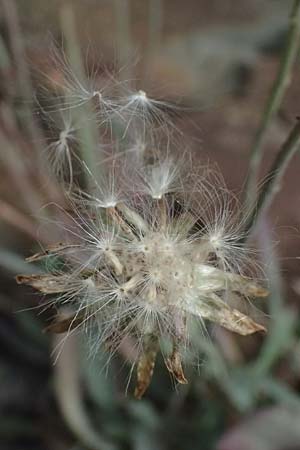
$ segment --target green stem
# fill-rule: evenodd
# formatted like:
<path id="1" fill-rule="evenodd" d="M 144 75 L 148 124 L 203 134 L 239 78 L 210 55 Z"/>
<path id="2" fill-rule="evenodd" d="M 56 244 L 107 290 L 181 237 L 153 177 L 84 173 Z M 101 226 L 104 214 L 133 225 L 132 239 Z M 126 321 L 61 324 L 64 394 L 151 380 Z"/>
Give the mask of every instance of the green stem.
<path id="1" fill-rule="evenodd" d="M 17 108 L 11 104 L 17 119 L 18 113 L 21 113 L 21 121 L 31 141 L 31 145 L 35 155 L 32 162 L 35 162 L 39 179 L 44 186 L 46 178 L 50 181 L 47 183 L 49 198 L 55 201 L 59 200 L 60 194 L 53 182 L 49 167 L 45 165 L 39 143 L 43 141 L 43 136 L 36 123 L 33 112 L 32 106 L 33 94 L 33 90 L 31 81 L 30 72 L 26 58 L 26 54 L 23 35 L 21 30 L 17 4 L 15 0 L 0 0 L 2 5 L 3 14 L 3 18 L 7 27 L 9 41 L 15 69 L 17 85 L 17 93 L 20 100 L 20 104 Z M 46 209 L 40 212 L 47 217 Z M 24 150 L 20 146 L 20 151 Z M 38 197 L 35 193 L 34 197 Z M 22 153 L 23 161 L 24 157 Z"/>
<path id="2" fill-rule="evenodd" d="M 291 159 L 300 147 L 300 120 L 297 122 L 291 131 L 287 139 L 282 146 L 267 176 L 267 180 L 258 198 L 256 206 L 245 225 L 245 235 L 247 236 L 252 229 L 258 217 L 271 203 L 276 193 L 280 190 L 282 178 Z"/>
<path id="3" fill-rule="evenodd" d="M 278 73 L 273 86 L 270 96 L 263 114 L 262 121 L 256 135 L 251 153 L 250 160 L 249 174 L 245 190 L 245 199 L 248 204 L 254 204 L 256 195 L 256 185 L 258 174 L 259 166 L 261 162 L 263 155 L 264 144 L 267 131 L 275 115 L 277 114 L 286 91 L 291 81 L 292 70 L 298 53 L 300 42 L 300 0 L 294 0 L 289 23 L 289 28 L 285 50 L 283 52 Z"/>
<path id="4" fill-rule="evenodd" d="M 17 274 L 19 273 L 31 275 L 35 272 L 35 274 L 42 273 L 42 271 L 38 266 L 26 263 L 22 257 L 18 254 L 4 248 L 0 248 L 0 267 L 9 272 L 13 274 Z"/>
<path id="5" fill-rule="evenodd" d="M 93 119 L 91 109 L 87 103 L 79 108 L 75 108 L 73 112 L 75 123 L 79 123 L 81 125 L 78 130 L 80 145 L 80 156 L 90 171 L 93 176 L 97 179 L 101 177 L 99 165 L 97 165 L 96 149 L 99 148 L 100 153 L 100 146 L 97 146 L 97 125 Z M 67 53 L 71 68 L 74 72 L 80 81 L 84 86 L 86 83 L 86 75 L 79 44 L 76 33 L 75 15 L 71 3 L 68 3 L 62 7 L 60 15 L 62 30 L 66 39 L 67 49 Z M 91 186 L 92 182 L 88 173 L 85 173 L 87 187 Z"/>
<path id="6" fill-rule="evenodd" d="M 94 428 L 87 413 L 82 393 L 80 375 L 80 364 L 77 346 L 76 336 L 68 336 L 64 343 L 56 339 L 55 344 L 63 347 L 58 358 L 54 368 L 54 385 L 57 401 L 63 416 L 70 429 L 80 442 L 89 450 L 115 450 L 115 446 L 109 442 L 101 435 L 99 431 L 94 430 Z"/>
<path id="7" fill-rule="evenodd" d="M 114 13 L 116 25 L 116 36 L 118 56 L 118 62 L 120 66 L 120 76 L 122 80 L 127 81 L 131 78 L 131 70 L 128 64 L 130 53 L 132 49 L 132 42 L 130 28 L 130 4 L 129 0 L 114 0 Z"/>
<path id="8" fill-rule="evenodd" d="M 145 79 L 147 79 L 152 61 L 153 56 L 161 44 L 163 23 L 163 7 L 162 0 L 149 0 L 149 9 L 148 16 L 149 16 L 148 23 L 148 39 L 146 55 L 147 58 L 145 62 L 145 74 L 144 72 Z"/>

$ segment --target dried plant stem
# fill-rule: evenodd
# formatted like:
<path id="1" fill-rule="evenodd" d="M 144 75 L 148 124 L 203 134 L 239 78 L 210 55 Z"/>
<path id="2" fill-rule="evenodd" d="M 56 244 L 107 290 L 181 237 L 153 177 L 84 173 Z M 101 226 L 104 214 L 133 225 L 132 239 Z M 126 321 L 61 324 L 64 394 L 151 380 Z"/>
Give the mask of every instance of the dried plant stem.
<path id="1" fill-rule="evenodd" d="M 253 212 L 249 217 L 245 227 L 246 237 L 252 229 L 258 216 L 270 205 L 276 193 L 280 190 L 282 178 L 291 159 L 300 147 L 300 121 L 297 122 L 291 131 L 287 139 L 282 146 L 277 156 L 267 177 L 267 180 L 258 198 L 255 210 Z"/>
<path id="2" fill-rule="evenodd" d="M 250 205 L 254 204 L 256 195 L 256 186 L 259 167 L 263 154 L 264 143 L 267 131 L 274 117 L 277 113 L 279 109 L 286 91 L 291 81 L 292 70 L 296 59 L 300 44 L 300 0 L 295 0 L 291 12 L 289 30 L 285 49 L 283 52 L 278 73 L 271 91 L 271 94 L 265 108 L 260 126 L 256 135 L 251 153 L 250 160 L 249 174 L 245 190 L 245 201 Z"/>

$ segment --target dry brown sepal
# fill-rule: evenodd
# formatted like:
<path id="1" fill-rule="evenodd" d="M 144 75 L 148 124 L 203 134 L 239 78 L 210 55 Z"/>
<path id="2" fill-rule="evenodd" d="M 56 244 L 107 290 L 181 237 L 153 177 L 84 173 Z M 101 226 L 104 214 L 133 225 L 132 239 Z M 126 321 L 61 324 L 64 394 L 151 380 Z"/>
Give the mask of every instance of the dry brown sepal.
<path id="1" fill-rule="evenodd" d="M 159 346 L 157 337 L 153 335 L 145 336 L 143 344 L 143 352 L 140 357 L 138 361 L 137 368 L 137 378 L 136 385 L 134 393 L 135 398 L 141 399 L 148 387 L 151 381 L 153 373 L 157 355 Z"/>
<path id="2" fill-rule="evenodd" d="M 175 378 L 178 383 L 183 384 L 188 384 L 188 382 L 184 374 L 182 366 L 181 357 L 181 356 L 176 345 L 174 344 L 173 350 L 171 356 L 166 359 L 165 363 L 168 370 Z"/>
<path id="3" fill-rule="evenodd" d="M 269 291 L 265 288 L 259 285 L 255 282 L 248 278 L 235 274 L 227 274 L 229 280 L 232 284 L 231 286 L 234 291 L 239 292 L 246 297 L 257 298 L 265 298 L 269 296 Z"/>
<path id="4" fill-rule="evenodd" d="M 70 289 L 69 278 L 65 275 L 61 275 L 59 276 L 47 274 L 41 275 L 19 275 L 15 278 L 18 284 L 25 284 L 31 286 L 42 293 L 47 294 L 56 294 L 68 291 Z"/>
<path id="5" fill-rule="evenodd" d="M 42 252 L 38 252 L 35 254 L 31 256 L 26 258 L 27 263 L 28 262 L 35 262 L 53 255 L 59 255 L 59 253 L 69 249 L 77 248 L 80 246 L 73 244 L 65 244 L 60 242 L 52 245 L 47 246 L 47 248 Z"/>
<path id="6" fill-rule="evenodd" d="M 231 331 L 244 336 L 252 334 L 256 332 L 267 332 L 266 328 L 262 325 L 257 323 L 248 316 L 242 313 L 236 309 L 232 308 L 219 297 L 215 294 L 211 293 L 209 297 L 202 299 L 196 304 L 191 305 L 189 304 L 183 306 L 187 311 L 197 316 L 202 320 L 205 319 L 215 323 Z"/>

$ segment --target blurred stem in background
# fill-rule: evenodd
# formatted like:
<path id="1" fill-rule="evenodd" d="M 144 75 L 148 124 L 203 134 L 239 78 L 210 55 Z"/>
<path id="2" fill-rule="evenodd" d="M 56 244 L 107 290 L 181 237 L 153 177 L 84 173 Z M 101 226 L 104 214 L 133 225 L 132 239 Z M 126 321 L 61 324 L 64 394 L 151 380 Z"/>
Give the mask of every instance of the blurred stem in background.
<path id="1" fill-rule="evenodd" d="M 99 432 L 94 430 L 87 413 L 83 398 L 81 379 L 80 361 L 78 353 L 78 344 L 75 334 L 69 336 L 61 342 L 61 338 L 54 340 L 55 346 L 61 349 L 55 365 L 54 378 L 54 382 L 56 397 L 63 415 L 72 432 L 87 449 L 92 450 L 115 450 L 114 446 L 103 439 Z"/>
<path id="2" fill-rule="evenodd" d="M 43 273 L 43 272 L 38 266 L 28 263 L 24 261 L 23 257 L 9 250 L 0 247 L 0 265 L 4 270 L 9 272 L 15 275 L 21 273 L 30 275 L 34 274 Z"/>
<path id="3" fill-rule="evenodd" d="M 266 178 L 266 181 L 258 197 L 255 208 L 249 216 L 249 218 L 245 225 L 245 232 L 241 241 L 244 242 L 251 231 L 256 221 L 257 217 L 262 215 L 265 210 L 270 206 L 275 195 L 280 191 L 282 178 L 291 159 L 300 148 L 300 118 L 291 131 L 287 139 L 283 144 Z"/>
<path id="4" fill-rule="evenodd" d="M 29 136 L 36 144 L 36 140 L 39 135 L 38 129 L 35 125 L 35 121 L 33 119 L 31 106 L 32 104 L 33 93 L 30 76 L 25 54 L 24 41 L 21 31 L 19 21 L 16 5 L 14 0 L 2 0 L 3 11 L 9 34 L 9 41 L 14 61 L 14 64 L 17 69 L 16 74 L 18 86 L 18 93 L 22 101 L 22 107 L 24 111 L 22 118 L 23 123 L 25 123 L 27 131 L 29 132 Z"/>
<path id="5" fill-rule="evenodd" d="M 47 189 L 50 197 L 56 201 L 59 197 L 59 193 L 55 183 L 52 182 L 52 178 L 49 169 L 43 160 L 43 154 L 40 150 L 40 144 L 43 140 L 42 134 L 36 122 L 32 107 L 32 101 L 34 97 L 30 74 L 26 58 L 26 54 L 23 35 L 20 26 L 17 8 L 15 0 L 1 0 L 3 10 L 3 14 L 7 28 L 9 45 L 12 57 L 10 64 L 14 66 L 17 80 L 17 92 L 12 94 L 14 102 L 17 98 L 21 100 L 16 111 L 21 114 L 21 121 L 30 140 L 33 151 L 34 149 L 35 157 L 30 164 L 34 161 L 36 168 L 36 175 L 38 175 L 41 185 L 44 185 L 47 179 Z M 13 127 L 16 127 L 16 124 L 9 124 Z M 41 212 L 46 216 L 46 210 Z M 21 160 L 23 155 L 18 155 Z"/>
<path id="6" fill-rule="evenodd" d="M 155 53 L 159 47 L 161 43 L 162 38 L 163 20 L 164 17 L 163 0 L 149 0 L 148 21 L 148 35 L 146 55 L 145 59 L 144 68 L 144 77 L 146 81 L 148 77 L 151 67 L 152 59 Z"/>
<path id="7" fill-rule="evenodd" d="M 74 108 L 73 113 L 75 123 L 81 123 L 85 126 L 80 126 L 78 130 L 81 157 L 84 162 L 94 177 L 99 180 L 102 175 L 102 170 L 97 163 L 96 152 L 101 152 L 101 144 L 97 146 L 97 127 L 91 109 L 87 103 L 79 108 Z M 60 12 L 61 28 L 66 41 L 67 55 L 71 68 L 75 76 L 83 86 L 86 85 L 86 74 L 80 47 L 77 37 L 76 31 L 75 14 L 71 3 L 67 3 L 62 6 Z M 92 180 L 90 179 L 89 174 L 85 171 L 86 180 L 85 180 L 87 188 L 90 186 Z"/>
<path id="8" fill-rule="evenodd" d="M 130 65 L 130 61 L 131 53 L 133 48 L 132 44 L 131 31 L 131 24 L 130 17 L 131 13 L 130 2 L 129 0 L 113 0 L 116 31 L 117 57 L 117 62 L 120 66 L 120 72 L 119 74 L 121 81 L 129 81 L 132 75 Z"/>
<path id="9" fill-rule="evenodd" d="M 254 205 L 257 193 L 257 182 L 259 167 L 263 157 L 264 151 L 264 145 L 267 132 L 272 121 L 278 112 L 286 91 L 290 84 L 292 76 L 292 70 L 299 51 L 300 43 L 300 0 L 295 0 L 293 4 L 290 16 L 289 28 L 286 45 L 281 58 L 280 67 L 264 111 L 261 123 L 256 134 L 250 157 L 249 173 L 245 190 L 245 201 L 250 207 Z"/>
<path id="10" fill-rule="evenodd" d="M 282 355 L 293 348 L 294 335 L 296 322 L 297 318 L 291 309 L 288 308 L 284 301 L 284 291 L 280 274 L 280 268 L 277 255 L 274 250 L 269 234 L 269 228 L 267 222 L 263 221 L 259 238 L 260 247 L 262 250 L 265 266 L 267 267 L 267 272 L 270 288 L 270 295 L 268 312 L 270 316 L 270 322 L 269 331 L 263 343 L 261 350 L 257 359 L 254 363 L 254 375 L 261 377 L 267 377 L 271 372 L 274 365 Z M 300 123 L 298 127 L 300 130 Z"/>

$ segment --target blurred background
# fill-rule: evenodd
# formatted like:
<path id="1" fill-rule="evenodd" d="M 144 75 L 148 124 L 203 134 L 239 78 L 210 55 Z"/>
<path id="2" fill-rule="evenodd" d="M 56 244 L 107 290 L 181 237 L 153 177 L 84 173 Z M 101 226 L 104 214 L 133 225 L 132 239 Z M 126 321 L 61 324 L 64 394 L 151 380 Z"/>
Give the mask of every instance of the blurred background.
<path id="1" fill-rule="evenodd" d="M 265 336 L 238 337 L 220 329 L 213 330 L 214 345 L 204 341 L 200 367 L 189 374 L 190 385 L 175 387 L 160 360 L 151 386 L 144 399 L 136 402 L 126 390 L 128 367 L 121 361 L 115 361 L 107 374 L 101 353 L 88 360 L 85 343 L 78 339 L 67 341 L 58 360 L 54 365 L 53 350 L 57 344 L 56 338 L 43 333 L 45 318 L 36 307 L 40 300 L 39 295 L 15 283 L 15 274 L 41 270 L 25 263 L 23 259 L 39 249 L 37 242 L 57 242 L 57 237 L 45 217 L 43 206 L 51 201 L 63 204 L 61 193 L 43 162 L 44 150 L 52 139 L 51 128 L 41 117 L 39 104 L 47 101 L 47 94 L 52 88 L 49 80 L 62 77 L 60 66 L 53 63 L 53 48 L 75 53 L 81 48 L 87 74 L 102 77 L 111 70 L 118 73 L 118 79 L 132 80 L 135 86 L 160 99 L 175 103 L 180 111 L 174 119 L 198 159 L 218 165 L 229 188 L 240 196 L 248 173 L 250 150 L 278 69 L 280 58 L 286 42 L 291 1 L 269 0 L 122 0 L 0 0 L 0 389 L 0 450 L 100 450 L 104 449 L 177 450 L 283 450 L 300 449 L 300 322 L 299 311 L 300 289 L 300 191 L 299 187 L 300 156 L 296 155 L 286 172 L 281 189 L 255 236 L 266 261 L 271 293 L 268 304 L 258 304 L 269 319 L 269 333 Z M 265 141 L 265 153 L 260 174 L 262 180 L 300 111 L 300 61 L 297 57 L 291 82 L 278 115 L 273 121 Z"/>

